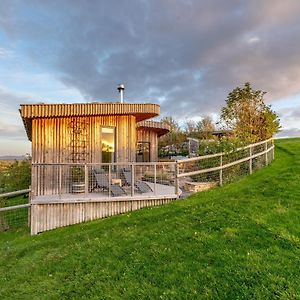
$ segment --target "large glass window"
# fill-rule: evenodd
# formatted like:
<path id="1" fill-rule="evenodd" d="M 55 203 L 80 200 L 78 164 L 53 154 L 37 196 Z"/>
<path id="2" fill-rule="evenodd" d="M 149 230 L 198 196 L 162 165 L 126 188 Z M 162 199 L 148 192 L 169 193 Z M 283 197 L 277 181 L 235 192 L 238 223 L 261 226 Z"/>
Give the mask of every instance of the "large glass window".
<path id="1" fill-rule="evenodd" d="M 138 142 L 137 144 L 136 161 L 137 162 L 150 162 L 150 143 L 148 142 Z"/>
<path id="2" fill-rule="evenodd" d="M 101 128 L 102 148 L 102 162 L 105 163 L 110 163 L 115 161 L 115 129 L 111 127 L 103 127 Z"/>

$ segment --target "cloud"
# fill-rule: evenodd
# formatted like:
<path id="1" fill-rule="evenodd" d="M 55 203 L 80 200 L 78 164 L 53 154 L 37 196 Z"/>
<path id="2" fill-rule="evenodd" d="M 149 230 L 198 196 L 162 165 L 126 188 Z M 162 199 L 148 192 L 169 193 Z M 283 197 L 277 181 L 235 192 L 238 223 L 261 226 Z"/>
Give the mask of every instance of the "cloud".
<path id="1" fill-rule="evenodd" d="M 300 137 L 300 128 L 291 128 L 289 129 L 285 129 L 279 132 L 276 136 L 277 137 L 283 138 L 284 137 Z"/>
<path id="2" fill-rule="evenodd" d="M 5 138 L 6 141 L 11 140 L 21 140 L 26 141 L 26 135 L 25 131 L 19 112 L 19 105 L 22 103 L 27 103 L 28 99 L 25 95 L 14 93 L 0 86 L 0 104 L 1 108 L 0 113 L 0 138 Z"/>
<path id="3" fill-rule="evenodd" d="M 25 131 L 23 126 L 21 122 L 19 122 L 16 124 L 11 123 L 7 122 L 4 122 L 0 120 L 0 138 L 7 138 L 10 140 L 25 140 L 24 135 L 25 137 Z"/>
<path id="4" fill-rule="evenodd" d="M 0 87 L 0 101 L 1 109 L 0 111 L 1 115 L 1 119 L 5 117 L 6 116 L 7 118 L 7 114 L 13 113 L 18 113 L 18 109 L 20 104 L 24 103 L 28 103 L 30 97 L 28 95 L 11 91 L 4 87 Z"/>
<path id="5" fill-rule="evenodd" d="M 5 48 L 1 48 L 0 46 L 0 59 L 6 59 L 11 58 L 13 57 L 13 53 L 12 51 Z"/>
<path id="6" fill-rule="evenodd" d="M 250 37 L 247 41 L 247 43 L 252 44 L 254 44 L 260 41 L 260 38 L 256 36 L 252 37 Z"/>
<path id="7" fill-rule="evenodd" d="M 291 122 L 296 121 L 300 122 L 300 106 L 296 106 L 292 109 L 288 107 L 281 108 L 278 112 L 279 117 L 282 118 L 287 119 Z"/>
<path id="8" fill-rule="evenodd" d="M 291 117 L 300 121 L 300 106 L 299 106 L 293 110 L 292 111 L 290 115 Z"/>
<path id="9" fill-rule="evenodd" d="M 267 101 L 271 103 L 283 97 L 300 91 L 300 64 L 299 60 L 300 44 L 300 25 L 298 17 L 300 10 L 300 2 L 296 0 L 280 1 L 240 1 L 236 0 L 226 1 L 170 1 L 73 1 L 49 1 L 7 2 L 8 10 L 0 12 L 0 25 L 10 41 L 19 43 L 32 61 L 51 73 L 66 86 L 72 89 L 76 89 L 88 100 L 112 101 L 118 99 L 116 85 L 123 81 L 126 86 L 125 100 L 132 102 L 155 102 L 161 104 L 163 114 L 183 119 L 211 113 L 217 113 L 224 104 L 228 92 L 247 81 L 252 82 L 255 88 L 267 91 Z"/>

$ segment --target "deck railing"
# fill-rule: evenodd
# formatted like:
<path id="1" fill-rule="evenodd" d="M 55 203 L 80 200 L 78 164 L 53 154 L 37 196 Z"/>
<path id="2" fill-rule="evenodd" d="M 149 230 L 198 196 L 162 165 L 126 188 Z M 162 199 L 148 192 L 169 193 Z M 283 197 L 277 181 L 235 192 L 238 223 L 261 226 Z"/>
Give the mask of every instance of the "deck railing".
<path id="1" fill-rule="evenodd" d="M 170 162 L 128 163 L 64 163 L 58 164 L 52 163 L 46 164 L 32 163 L 32 200 L 51 200 L 67 201 L 71 199 L 92 199 L 96 197 L 112 199 L 141 197 L 149 199 L 165 197 L 176 198 L 184 191 L 192 191 L 188 188 L 189 184 L 213 183 L 221 185 L 245 174 L 250 174 L 255 170 L 267 165 L 274 157 L 274 143 L 272 138 L 268 140 L 243 147 L 231 152 L 225 152 Z"/>
<path id="2" fill-rule="evenodd" d="M 133 163 L 91 164 L 70 163 L 56 164 L 46 164 L 32 163 L 32 185 L 30 195 L 30 202 L 13 202 L 7 197 L 30 191 L 28 190 L 0 195 L 0 230 L 7 230 L 15 225 L 26 224 L 28 211 L 30 211 L 30 225 L 32 234 L 59 227 L 128 212 L 144 207 L 160 205 L 167 203 L 179 197 L 182 192 L 187 193 L 198 191 L 217 185 L 221 185 L 243 175 L 250 174 L 254 171 L 267 165 L 274 159 L 274 148 L 273 139 L 250 145 L 233 151 L 209 155 L 172 162 Z"/>
<path id="3" fill-rule="evenodd" d="M 179 190 L 176 184 L 176 162 L 153 162 L 149 163 L 88 163 L 84 164 L 78 163 L 46 164 L 32 163 L 32 197 L 33 201 L 39 198 L 41 201 L 41 195 L 45 199 L 53 200 L 56 195 L 61 199 L 67 200 L 73 198 L 96 198 L 94 197 L 117 199 L 121 197 L 147 197 L 147 198 L 164 196 L 177 197 Z"/>

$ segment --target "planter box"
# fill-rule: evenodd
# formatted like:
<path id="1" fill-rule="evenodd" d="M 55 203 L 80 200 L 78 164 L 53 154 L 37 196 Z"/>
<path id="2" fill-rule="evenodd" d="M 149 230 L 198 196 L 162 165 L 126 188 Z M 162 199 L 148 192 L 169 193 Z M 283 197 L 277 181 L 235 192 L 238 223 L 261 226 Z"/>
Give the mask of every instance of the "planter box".
<path id="1" fill-rule="evenodd" d="M 77 183 L 72 183 L 71 188 L 72 193 L 84 193 L 85 191 L 85 183 L 80 183 L 81 182 Z"/>

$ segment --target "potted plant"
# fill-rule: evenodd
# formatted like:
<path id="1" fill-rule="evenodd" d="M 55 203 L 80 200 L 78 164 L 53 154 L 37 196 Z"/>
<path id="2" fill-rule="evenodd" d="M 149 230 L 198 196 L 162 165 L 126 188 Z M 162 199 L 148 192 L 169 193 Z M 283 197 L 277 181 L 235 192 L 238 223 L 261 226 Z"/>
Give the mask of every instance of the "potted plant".
<path id="1" fill-rule="evenodd" d="M 85 190 L 85 175 L 84 168 L 80 166 L 73 166 L 71 169 L 71 189 L 72 193 L 83 193 Z"/>

